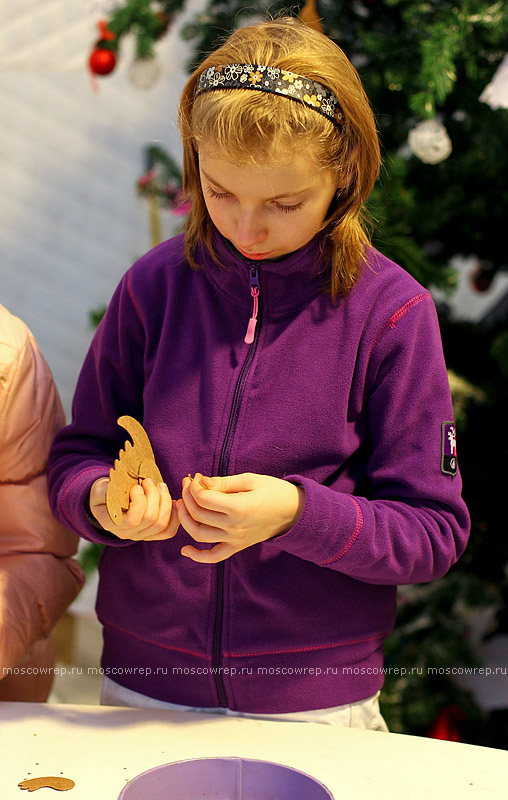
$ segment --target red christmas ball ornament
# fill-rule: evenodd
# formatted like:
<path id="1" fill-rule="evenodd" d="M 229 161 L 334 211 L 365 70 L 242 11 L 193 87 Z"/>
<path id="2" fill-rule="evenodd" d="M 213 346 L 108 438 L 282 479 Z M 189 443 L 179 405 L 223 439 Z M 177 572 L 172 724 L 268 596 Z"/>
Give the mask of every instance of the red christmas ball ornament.
<path id="1" fill-rule="evenodd" d="M 96 75 L 106 75 L 112 72 L 116 64 L 116 56 L 113 50 L 97 47 L 90 54 L 89 64 L 91 72 Z"/>

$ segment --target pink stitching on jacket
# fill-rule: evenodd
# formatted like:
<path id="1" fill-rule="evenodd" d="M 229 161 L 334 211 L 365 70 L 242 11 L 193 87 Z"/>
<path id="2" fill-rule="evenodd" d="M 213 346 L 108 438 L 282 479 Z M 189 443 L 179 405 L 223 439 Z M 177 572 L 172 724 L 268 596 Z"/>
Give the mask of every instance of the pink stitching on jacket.
<path id="1" fill-rule="evenodd" d="M 399 310 L 392 315 L 379 332 L 372 345 L 369 352 L 366 371 L 367 371 L 372 353 L 377 343 L 387 328 L 395 329 L 395 323 L 409 311 L 413 307 L 425 299 L 431 299 L 431 295 L 427 292 L 422 292 L 414 297 L 403 305 Z"/>
<path id="2" fill-rule="evenodd" d="M 275 655 L 290 653 L 308 652 L 345 646 L 359 644 L 386 638 L 392 630 L 361 639 L 311 646 L 299 648 L 294 648 L 246 653 L 223 652 L 221 656 L 225 657 L 236 658 Z"/>
<path id="3" fill-rule="evenodd" d="M 429 292 L 423 292 L 414 297 L 406 303 L 392 316 L 388 322 L 390 327 L 395 327 L 395 322 L 403 316 L 411 308 L 416 305 L 424 299 L 429 299 L 430 297 Z"/>
<path id="4" fill-rule="evenodd" d="M 348 543 L 338 555 L 336 555 L 324 562 L 320 562 L 319 566 L 325 566 L 341 558 L 346 554 L 353 544 L 363 526 L 363 514 L 360 506 L 353 496 L 349 496 L 356 508 L 357 518 L 356 525 L 352 535 Z"/>
<path id="5" fill-rule="evenodd" d="M 207 661 L 213 661 L 210 656 L 201 654 L 191 650 L 183 648 L 168 645 L 148 639 L 142 637 L 106 620 L 102 620 L 102 624 L 108 626 L 139 640 L 158 647 L 183 653 L 192 655 Z"/>

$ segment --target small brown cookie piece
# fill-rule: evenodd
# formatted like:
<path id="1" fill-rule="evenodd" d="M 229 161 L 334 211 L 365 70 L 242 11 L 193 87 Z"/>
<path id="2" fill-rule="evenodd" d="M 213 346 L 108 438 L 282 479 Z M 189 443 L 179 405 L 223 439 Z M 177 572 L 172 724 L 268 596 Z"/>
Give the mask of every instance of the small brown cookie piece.
<path id="1" fill-rule="evenodd" d="M 122 512 L 128 510 L 130 501 L 130 489 L 136 485 L 140 485 L 145 478 L 151 478 L 155 484 L 161 483 L 163 479 L 155 461 L 153 450 L 146 432 L 140 423 L 132 417 L 125 415 L 117 419 L 118 424 L 127 430 L 133 442 L 125 441 L 124 449 L 119 451 L 119 456 L 109 474 L 109 481 L 106 491 L 106 506 L 110 517 L 115 524 L 121 524 Z"/>
<path id="2" fill-rule="evenodd" d="M 31 792 L 41 788 L 51 788 L 60 791 L 67 791 L 71 789 L 75 786 L 75 782 L 71 779 L 59 776 L 48 776 L 42 777 L 22 780 L 17 786 L 23 790 L 27 790 Z"/>

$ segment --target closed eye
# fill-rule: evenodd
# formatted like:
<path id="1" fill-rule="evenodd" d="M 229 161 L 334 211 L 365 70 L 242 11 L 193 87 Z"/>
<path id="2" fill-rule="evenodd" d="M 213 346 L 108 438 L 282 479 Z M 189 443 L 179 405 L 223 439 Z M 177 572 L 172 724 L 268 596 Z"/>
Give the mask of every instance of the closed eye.
<path id="1" fill-rule="evenodd" d="M 285 213 L 289 213 L 298 209 L 303 206 L 303 202 L 293 205 L 284 205 L 274 201 L 274 206 L 279 210 Z M 212 197 L 216 199 L 224 199 L 231 196 L 228 192 L 219 192 L 215 191 L 212 187 L 208 186 L 207 189 L 207 193 Z"/>
<path id="2" fill-rule="evenodd" d="M 295 211 L 303 206 L 303 202 L 294 205 L 286 206 L 276 202 L 275 204 L 278 209 L 286 213 L 288 213 L 292 211 Z"/>
<path id="3" fill-rule="evenodd" d="M 207 191 L 211 197 L 213 197 L 219 199 L 224 198 L 229 196 L 229 193 L 225 192 L 219 193 L 221 192 L 217 192 L 210 187 L 207 187 Z"/>

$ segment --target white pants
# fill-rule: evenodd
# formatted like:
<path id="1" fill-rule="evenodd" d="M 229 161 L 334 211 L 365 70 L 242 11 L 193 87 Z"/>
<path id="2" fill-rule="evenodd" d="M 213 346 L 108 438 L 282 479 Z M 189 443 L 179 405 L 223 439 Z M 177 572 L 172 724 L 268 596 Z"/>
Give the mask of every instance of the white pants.
<path id="1" fill-rule="evenodd" d="M 160 709 L 218 714 L 229 716 L 293 722 L 316 722 L 325 724 L 387 732 L 388 729 L 379 709 L 379 693 L 363 700 L 332 708 L 277 714 L 260 714 L 234 711 L 226 708 L 201 708 L 175 704 L 158 700 L 126 688 L 106 677 L 103 682 L 101 697 L 101 705 L 124 706 L 151 709 Z"/>

